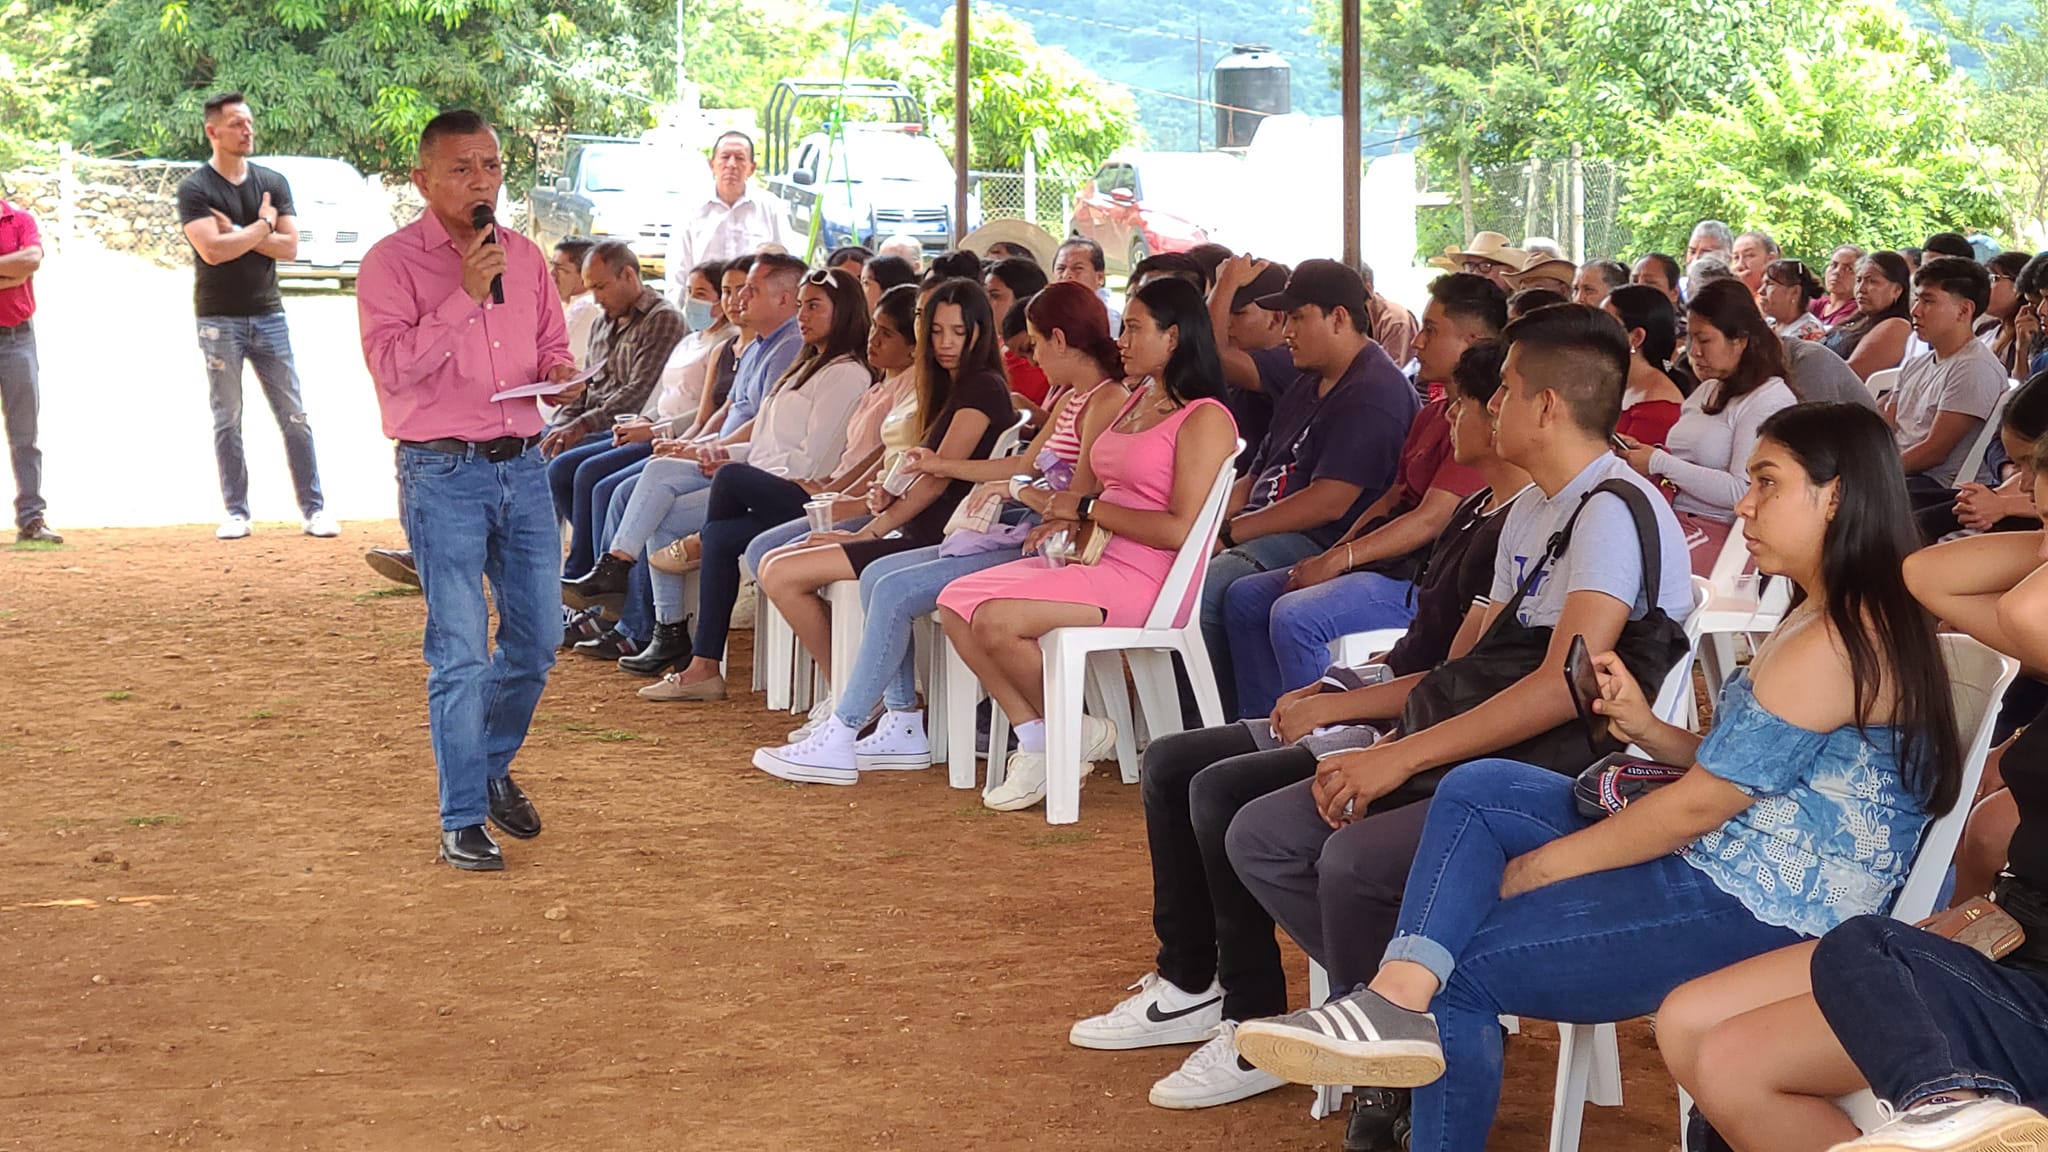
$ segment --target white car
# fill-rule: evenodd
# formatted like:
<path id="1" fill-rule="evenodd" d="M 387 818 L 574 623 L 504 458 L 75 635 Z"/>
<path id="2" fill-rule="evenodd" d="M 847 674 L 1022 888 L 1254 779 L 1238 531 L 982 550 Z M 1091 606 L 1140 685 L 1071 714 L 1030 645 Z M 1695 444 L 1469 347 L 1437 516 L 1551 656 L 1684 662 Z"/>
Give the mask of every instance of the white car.
<path id="1" fill-rule="evenodd" d="M 279 172 L 289 183 L 300 240 L 296 260 L 277 264 L 280 279 L 333 279 L 352 289 L 364 254 L 375 243 L 395 229 L 382 194 L 352 166 L 338 159 L 297 156 L 250 157 L 250 162 Z"/>

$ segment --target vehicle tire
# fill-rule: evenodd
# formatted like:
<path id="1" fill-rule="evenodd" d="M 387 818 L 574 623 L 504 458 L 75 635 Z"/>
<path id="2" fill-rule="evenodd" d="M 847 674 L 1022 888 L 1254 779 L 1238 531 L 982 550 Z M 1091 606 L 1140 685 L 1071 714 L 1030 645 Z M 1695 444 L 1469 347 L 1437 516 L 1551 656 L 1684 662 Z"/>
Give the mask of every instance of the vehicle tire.
<path id="1" fill-rule="evenodd" d="M 1151 253 L 1145 240 L 1141 236 L 1133 239 L 1127 256 L 1126 275 L 1130 274 L 1140 262 L 1149 257 Z"/>

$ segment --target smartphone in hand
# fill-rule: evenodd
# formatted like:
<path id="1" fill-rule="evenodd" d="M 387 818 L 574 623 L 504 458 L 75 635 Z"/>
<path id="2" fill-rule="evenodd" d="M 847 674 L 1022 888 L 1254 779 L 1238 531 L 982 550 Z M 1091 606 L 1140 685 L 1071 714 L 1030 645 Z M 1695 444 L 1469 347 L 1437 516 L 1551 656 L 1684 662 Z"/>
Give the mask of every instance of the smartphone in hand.
<path id="1" fill-rule="evenodd" d="M 1574 635 L 1565 659 L 1564 672 L 1579 716 L 1595 745 L 1608 737 L 1608 719 L 1594 712 L 1592 703 L 1601 697 L 1598 677 L 1583 635 Z"/>

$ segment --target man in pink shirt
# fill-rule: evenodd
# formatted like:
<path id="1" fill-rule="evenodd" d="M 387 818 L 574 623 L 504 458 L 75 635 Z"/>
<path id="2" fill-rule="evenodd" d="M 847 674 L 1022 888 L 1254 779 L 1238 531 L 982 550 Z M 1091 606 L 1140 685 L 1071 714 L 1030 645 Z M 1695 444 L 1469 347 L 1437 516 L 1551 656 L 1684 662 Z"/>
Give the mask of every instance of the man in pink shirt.
<path id="1" fill-rule="evenodd" d="M 500 870 L 504 861 L 484 822 L 522 840 L 539 834 L 541 819 L 509 775 L 562 638 L 559 584 L 560 543 L 539 443 L 544 424 L 533 397 L 495 401 L 494 394 L 542 380 L 565 384 L 574 372 L 562 311 L 542 251 L 525 237 L 492 226 L 473 227 L 473 212 L 494 206 L 504 177 L 496 130 L 473 111 L 441 113 L 425 127 L 412 180 L 428 206 L 420 218 L 378 243 L 363 257 L 357 288 L 362 344 L 381 407 L 384 433 L 396 441 L 401 512 L 428 607 L 425 634 L 431 740 L 440 777 L 441 857 L 460 870 Z M 488 576 L 498 612 L 498 650 L 491 650 L 490 618 L 481 583 Z M 578 384 L 547 398 L 561 404 L 581 391 Z"/>
<path id="2" fill-rule="evenodd" d="M 44 256 L 35 219 L 24 209 L 0 198 L 0 402 L 17 490 L 15 508 L 19 542 L 61 543 L 63 538 L 49 528 L 44 517 L 45 505 L 41 495 L 41 453 L 36 444 L 39 406 L 38 361 L 32 319 L 35 309 L 33 278 Z"/>

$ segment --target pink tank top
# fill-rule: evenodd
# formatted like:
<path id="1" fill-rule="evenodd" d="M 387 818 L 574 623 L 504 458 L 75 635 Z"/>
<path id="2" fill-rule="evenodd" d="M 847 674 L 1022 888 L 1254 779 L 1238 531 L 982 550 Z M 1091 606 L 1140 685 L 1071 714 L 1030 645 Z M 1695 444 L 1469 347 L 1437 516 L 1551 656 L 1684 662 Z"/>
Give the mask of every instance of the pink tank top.
<path id="1" fill-rule="evenodd" d="M 1228 408 L 1215 399 L 1201 398 L 1173 413 L 1153 427 L 1136 433 L 1121 432 L 1113 425 L 1094 440 L 1090 457 L 1093 474 L 1102 484 L 1101 499 L 1124 507 L 1164 511 L 1169 505 L 1173 487 L 1178 433 L 1187 416 L 1203 405 L 1214 405 L 1228 413 Z M 1146 394 L 1141 390 L 1133 395 L 1119 414 L 1119 420 Z"/>

